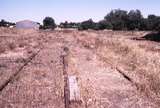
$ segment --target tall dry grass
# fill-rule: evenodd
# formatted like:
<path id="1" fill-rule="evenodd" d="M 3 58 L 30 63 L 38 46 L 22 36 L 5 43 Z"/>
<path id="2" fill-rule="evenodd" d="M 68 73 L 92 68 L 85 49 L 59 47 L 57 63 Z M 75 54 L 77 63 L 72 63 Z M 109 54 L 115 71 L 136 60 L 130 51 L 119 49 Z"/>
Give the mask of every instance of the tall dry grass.
<path id="1" fill-rule="evenodd" d="M 96 44 L 99 45 L 96 50 L 98 56 L 99 56 L 106 62 L 108 62 L 117 67 L 117 66 L 123 68 L 124 72 L 130 77 L 131 77 L 140 91 L 142 93 L 143 93 L 150 98 L 155 100 L 157 104 L 160 104 L 160 53 L 158 52 L 156 52 L 146 51 L 146 49 L 140 48 L 138 44 L 131 40 L 114 38 L 108 38 L 110 39 L 102 40 L 97 40 L 100 41 Z"/>
<path id="2" fill-rule="evenodd" d="M 148 50 L 145 48 L 140 47 L 139 42 L 123 38 L 115 37 L 101 37 L 97 35 L 98 36 L 92 36 L 86 33 L 84 33 L 86 34 L 78 38 L 78 43 L 87 48 L 91 48 L 98 56 L 101 60 L 107 64 L 111 64 L 114 68 L 119 67 L 124 70 L 124 73 L 133 80 L 134 84 L 136 84 L 138 90 L 144 95 L 149 97 L 149 99 L 153 99 L 156 104 L 160 105 L 160 52 L 152 51 Z"/>

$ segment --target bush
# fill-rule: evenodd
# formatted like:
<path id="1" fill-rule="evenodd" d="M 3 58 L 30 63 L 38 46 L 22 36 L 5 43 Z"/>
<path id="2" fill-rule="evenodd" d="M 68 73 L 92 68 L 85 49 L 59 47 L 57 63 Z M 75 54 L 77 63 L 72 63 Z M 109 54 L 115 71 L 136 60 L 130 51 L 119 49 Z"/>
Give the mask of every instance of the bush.
<path id="1" fill-rule="evenodd" d="M 89 20 L 82 22 L 78 28 L 80 30 L 86 30 L 91 29 L 95 29 L 96 25 L 96 23 L 94 23 L 92 19 L 89 19 Z"/>
<path id="2" fill-rule="evenodd" d="M 3 18 L 0 22 L 0 27 L 5 27 L 14 26 L 16 24 L 14 23 L 5 21 Z"/>
<path id="3" fill-rule="evenodd" d="M 64 23 L 60 23 L 59 27 L 62 28 L 78 28 L 79 27 L 79 23 L 72 22 L 68 23 L 66 20 Z"/>
<path id="4" fill-rule="evenodd" d="M 112 24 L 106 21 L 106 20 L 102 20 L 97 23 L 95 28 L 97 29 L 95 30 L 101 30 L 108 29 L 112 29 L 113 28 Z"/>
<path id="5" fill-rule="evenodd" d="M 43 27 L 40 28 L 47 29 L 55 29 L 56 27 L 56 25 L 54 19 L 51 17 L 46 17 L 43 21 Z"/>

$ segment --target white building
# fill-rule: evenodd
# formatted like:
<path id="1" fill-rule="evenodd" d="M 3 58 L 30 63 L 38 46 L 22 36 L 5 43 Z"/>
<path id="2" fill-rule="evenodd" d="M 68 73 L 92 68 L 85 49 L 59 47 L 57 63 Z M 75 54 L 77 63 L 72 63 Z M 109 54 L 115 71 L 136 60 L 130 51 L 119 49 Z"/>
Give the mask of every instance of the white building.
<path id="1" fill-rule="evenodd" d="M 21 29 L 39 29 L 39 27 L 40 25 L 36 22 L 28 20 L 24 20 L 22 21 L 16 22 L 16 28 Z"/>

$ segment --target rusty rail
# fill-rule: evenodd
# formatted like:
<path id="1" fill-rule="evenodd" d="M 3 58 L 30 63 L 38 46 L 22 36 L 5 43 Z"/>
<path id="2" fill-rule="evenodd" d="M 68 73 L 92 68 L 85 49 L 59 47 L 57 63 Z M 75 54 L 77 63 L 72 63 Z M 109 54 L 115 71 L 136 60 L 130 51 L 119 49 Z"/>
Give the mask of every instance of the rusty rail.
<path id="1" fill-rule="evenodd" d="M 64 98 L 65 108 L 69 108 L 69 94 L 68 81 L 68 75 L 67 71 L 68 65 L 68 59 L 67 61 L 68 57 L 69 49 L 66 47 L 64 47 L 63 50 L 62 58 L 63 68 L 64 82 Z"/>
<path id="2" fill-rule="evenodd" d="M 41 50 L 42 49 L 39 50 L 35 53 L 30 56 L 25 62 L 23 65 L 24 66 L 22 66 L 17 70 L 19 71 L 17 71 L 11 76 L 9 76 L 11 77 L 7 79 L 0 87 L 0 92 L 4 91 L 2 90 L 5 89 L 8 84 L 13 81 L 14 81 L 14 80 L 24 68 L 26 66 L 36 57 Z"/>

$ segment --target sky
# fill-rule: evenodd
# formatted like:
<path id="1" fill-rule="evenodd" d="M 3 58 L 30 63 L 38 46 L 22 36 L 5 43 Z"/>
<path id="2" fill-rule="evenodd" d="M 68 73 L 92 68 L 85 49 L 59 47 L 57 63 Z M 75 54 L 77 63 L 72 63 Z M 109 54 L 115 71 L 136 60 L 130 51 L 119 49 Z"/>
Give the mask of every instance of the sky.
<path id="1" fill-rule="evenodd" d="M 68 21 L 78 22 L 90 19 L 91 18 L 96 22 L 103 19 L 105 15 L 111 11 L 113 9 L 119 9 L 128 10 L 137 9 L 141 10 L 141 11 L 145 17 L 149 14 L 153 14 L 160 15 L 160 8 L 159 3 L 160 5 L 160 0 L 0 0 L 0 19 L 4 19 L 8 21 L 16 22 L 22 20 L 31 20 L 36 21 L 42 23 L 43 19 L 47 16 L 53 17 L 57 23 L 63 22 L 67 20 Z"/>

